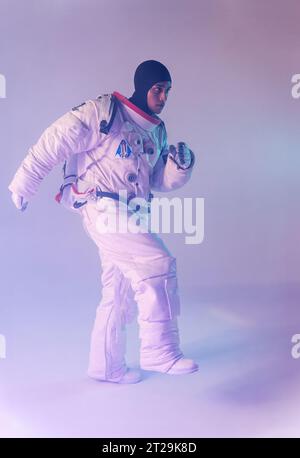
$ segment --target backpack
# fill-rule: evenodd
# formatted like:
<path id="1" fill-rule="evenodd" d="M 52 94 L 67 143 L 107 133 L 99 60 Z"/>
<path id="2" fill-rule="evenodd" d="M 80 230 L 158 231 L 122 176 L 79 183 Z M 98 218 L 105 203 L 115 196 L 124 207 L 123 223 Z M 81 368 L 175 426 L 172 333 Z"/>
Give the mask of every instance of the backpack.
<path id="1" fill-rule="evenodd" d="M 64 162 L 62 170 L 63 172 L 63 182 L 60 187 L 59 191 L 55 196 L 55 200 L 69 210 L 78 213 L 78 210 L 87 203 L 89 198 L 93 198 L 95 194 L 95 189 L 90 187 L 82 192 L 79 191 L 79 185 L 83 185 L 80 179 L 85 173 L 89 165 L 94 164 L 94 159 L 87 152 L 83 151 L 82 153 L 74 154 L 67 160 Z M 109 132 L 116 114 L 117 108 L 117 98 L 112 94 L 105 94 L 98 97 L 97 100 L 100 101 L 100 119 L 99 130 L 101 134 L 99 146 L 105 137 Z M 72 111 L 74 111 L 83 104 L 82 104 L 73 108 Z"/>

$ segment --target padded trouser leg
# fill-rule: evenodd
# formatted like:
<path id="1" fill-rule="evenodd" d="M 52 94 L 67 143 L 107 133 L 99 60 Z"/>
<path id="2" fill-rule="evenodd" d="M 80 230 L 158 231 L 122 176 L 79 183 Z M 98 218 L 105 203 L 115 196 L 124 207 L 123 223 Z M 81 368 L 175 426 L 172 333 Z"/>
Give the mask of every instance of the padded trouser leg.
<path id="1" fill-rule="evenodd" d="M 96 316 L 92 332 L 91 339 L 89 365 L 88 373 L 92 378 L 104 379 L 117 378 L 126 372 L 125 354 L 126 348 L 126 333 L 125 324 L 122 319 L 121 306 L 120 288 L 122 279 L 119 270 L 109 262 L 103 259 L 102 266 L 103 270 L 102 277 L 102 298 L 96 312 Z"/>

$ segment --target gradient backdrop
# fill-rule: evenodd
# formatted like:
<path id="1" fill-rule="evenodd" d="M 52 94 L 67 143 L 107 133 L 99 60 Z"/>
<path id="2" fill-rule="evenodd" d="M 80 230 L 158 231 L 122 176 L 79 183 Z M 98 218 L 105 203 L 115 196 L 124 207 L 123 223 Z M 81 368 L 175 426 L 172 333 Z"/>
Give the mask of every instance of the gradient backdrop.
<path id="1" fill-rule="evenodd" d="M 84 0 L 0 0 L 0 73 L 6 77 L 6 98 L 0 98 L 1 198 L 1 248 L 0 333 L 6 337 L 6 359 L 0 359 L 0 436 L 196 437 L 233 436 L 300 436 L 300 360 L 291 358 L 291 335 L 300 333 L 299 236 L 300 147 L 299 132 L 300 100 L 291 97 L 291 76 L 300 72 L 300 3 L 296 0 Z M 205 198 L 205 238 L 201 245 L 185 245 L 184 235 L 172 234 L 162 236 L 177 259 L 182 305 L 180 321 L 182 346 L 185 353 L 199 362 L 201 371 L 189 376 L 173 377 L 146 372 L 144 382 L 133 386 L 123 386 L 89 381 L 85 375 L 91 327 L 101 292 L 99 259 L 96 248 L 83 230 L 80 218 L 62 208 L 53 200 L 61 182 L 61 166 L 56 167 L 46 179 L 24 213 L 18 212 L 12 203 L 7 187 L 26 152 L 48 125 L 72 107 L 87 99 L 116 90 L 129 97 L 133 90 L 133 75 L 137 64 L 146 59 L 160 59 L 169 69 L 173 79 L 173 88 L 161 117 L 166 123 L 170 144 L 185 140 L 197 155 L 193 178 L 185 187 L 168 195 Z M 138 345 L 137 328 L 134 322 L 128 329 L 128 364 L 138 366 Z"/>

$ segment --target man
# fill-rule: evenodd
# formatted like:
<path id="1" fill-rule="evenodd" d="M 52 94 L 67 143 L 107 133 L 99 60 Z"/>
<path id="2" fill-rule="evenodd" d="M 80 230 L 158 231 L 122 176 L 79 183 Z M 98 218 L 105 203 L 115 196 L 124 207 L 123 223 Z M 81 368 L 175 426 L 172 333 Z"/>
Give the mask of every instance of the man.
<path id="1" fill-rule="evenodd" d="M 135 197 L 149 198 L 150 190 L 167 191 L 179 188 L 189 180 L 194 163 L 194 155 L 184 142 L 178 142 L 179 153 L 173 145 L 168 146 L 165 126 L 158 116 L 166 103 L 172 82 L 169 70 L 159 62 L 150 60 L 142 63 L 137 67 L 134 78 L 135 91 L 129 100 L 117 92 L 113 93 L 118 108 L 110 130 L 104 141 L 99 141 L 99 125 L 101 121 L 99 111 L 99 99 L 87 101 L 62 117 L 46 130 L 24 159 L 9 187 L 13 201 L 20 210 L 26 209 L 28 200 L 37 192 L 39 184 L 55 165 L 75 154 L 87 154 L 93 158 L 92 166 L 87 168 L 83 177 L 83 183 L 91 185 L 90 189 L 99 188 L 107 195 L 99 199 L 89 200 L 80 209 L 84 228 L 98 248 L 102 265 L 102 298 L 97 310 L 91 341 L 88 375 L 94 379 L 122 383 L 135 383 L 141 380 L 140 371 L 127 368 L 125 360 L 125 325 L 130 321 L 129 292 L 133 290 L 138 309 L 139 336 L 141 340 L 140 353 L 140 364 L 143 369 L 171 374 L 186 374 L 198 370 L 197 363 L 184 357 L 179 346 L 179 335 L 177 317 L 180 313 L 180 304 L 177 287 L 176 261 L 157 234 L 149 232 L 140 233 L 100 232 L 98 226 L 99 218 L 113 213 L 116 203 L 115 194 L 124 189 L 129 195 L 128 202 Z"/>

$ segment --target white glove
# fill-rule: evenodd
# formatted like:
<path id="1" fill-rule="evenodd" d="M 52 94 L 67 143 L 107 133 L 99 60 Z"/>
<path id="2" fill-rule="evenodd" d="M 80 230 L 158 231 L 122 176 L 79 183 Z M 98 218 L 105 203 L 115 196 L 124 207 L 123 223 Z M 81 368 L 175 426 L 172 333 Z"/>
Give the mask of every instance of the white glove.
<path id="1" fill-rule="evenodd" d="M 13 202 L 17 208 L 18 209 L 22 211 L 24 211 L 26 208 L 28 204 L 28 201 L 25 200 L 24 197 L 21 196 L 15 193 L 12 193 L 11 197 Z"/>
<path id="2" fill-rule="evenodd" d="M 177 150 L 174 145 L 170 145 L 170 153 L 173 159 L 180 168 L 185 169 L 189 168 L 192 162 L 192 155 L 191 151 L 184 142 L 178 142 L 177 145 Z"/>

